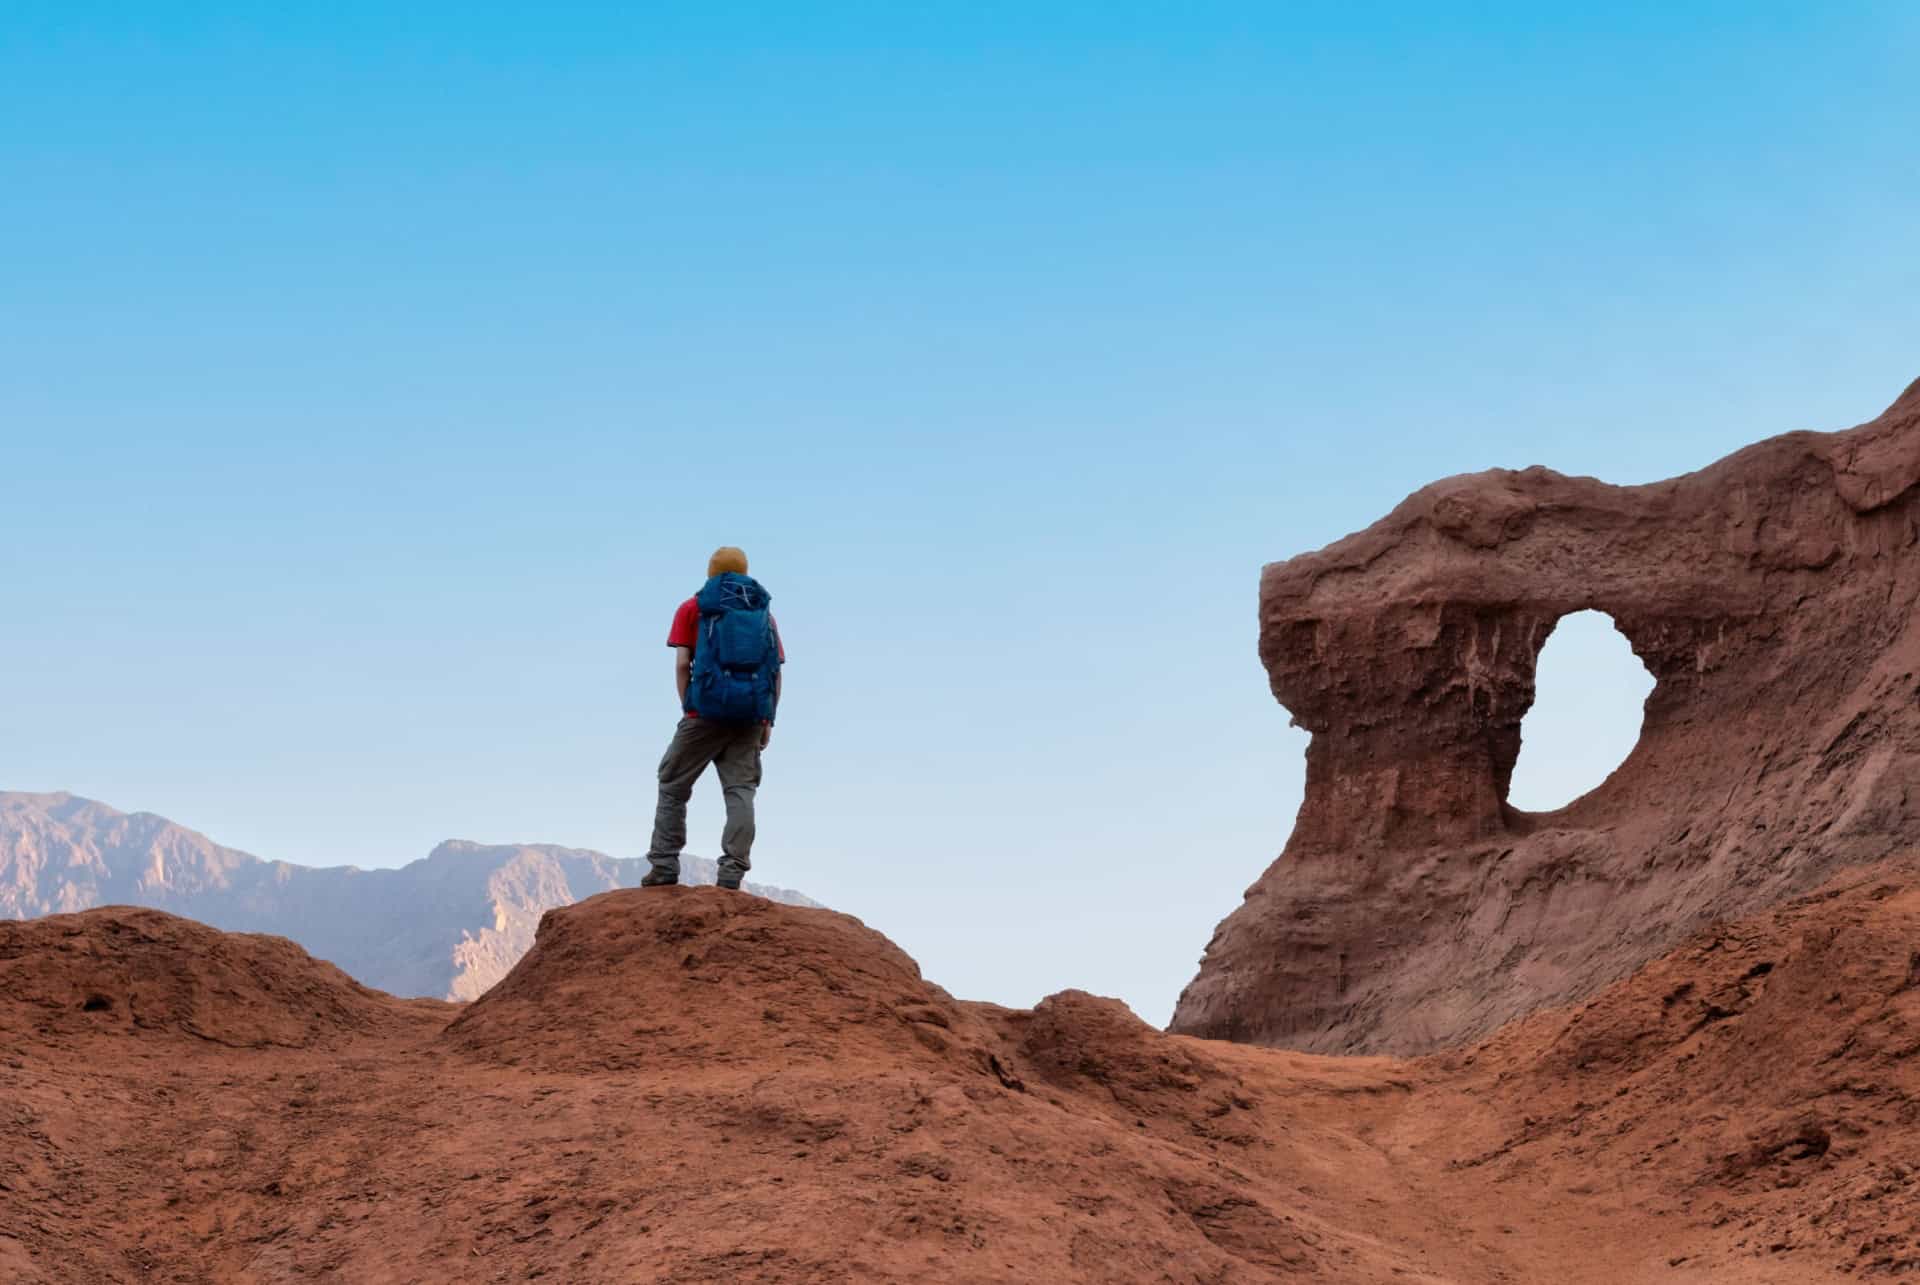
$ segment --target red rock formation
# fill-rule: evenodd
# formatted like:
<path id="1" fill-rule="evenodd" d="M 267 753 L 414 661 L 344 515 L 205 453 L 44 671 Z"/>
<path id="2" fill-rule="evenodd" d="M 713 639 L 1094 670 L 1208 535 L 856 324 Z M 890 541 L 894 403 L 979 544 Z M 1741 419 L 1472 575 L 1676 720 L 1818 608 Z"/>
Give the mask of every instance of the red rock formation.
<path id="1" fill-rule="evenodd" d="M 1920 873 L 1900 859 L 1790 906 L 1705 934 L 1582 1006 L 1537 1014 L 1474 1048 L 1422 1060 L 1331 1058 L 1163 1035 L 1113 1001 L 1066 991 L 1023 1013 L 952 1000 L 885 938 L 847 917 L 698 888 L 614 892 L 545 915 L 536 946 L 487 998 L 468 1007 L 368 993 L 283 940 L 223 934 L 156 912 L 114 908 L 0 926 L 0 1280 L 15 1285 L 132 1281 L 1005 1282 L 1303 1282 L 1456 1285 L 1776 1285 L 1920 1271 L 1920 1180 L 1910 1152 L 1920 1088 Z"/>
<path id="2" fill-rule="evenodd" d="M 1276 696 L 1311 734 L 1305 799 L 1287 849 L 1219 928 L 1177 1009 L 1172 1030 L 1310 1050 L 1418 1053 L 1474 1038 L 1534 1009 L 1587 995 L 1667 949 L 1709 920 L 1751 913 L 1815 885 L 1845 864 L 1873 860 L 1920 838 L 1920 486 L 1920 382 L 1879 419 L 1845 433 L 1792 433 L 1757 444 L 1699 472 L 1649 486 L 1619 487 L 1536 468 L 1455 477 L 1422 489 L 1369 529 L 1263 572 L 1260 649 Z M 1605 784 L 1556 813 L 1524 814 L 1505 802 L 1540 649 L 1560 617 L 1586 608 L 1608 612 L 1655 678 L 1638 747 Z"/>
<path id="3" fill-rule="evenodd" d="M 314 959 L 288 939 L 266 935 L 226 933 L 155 910 L 125 906 L 23 922 L 0 920 L 0 1047 L 14 1049 L 16 1041 L 66 1041 L 112 1035 L 158 1040 L 187 1038 L 234 1049 L 332 1047 L 355 1035 L 387 1034 L 408 1010 L 408 1003 L 362 987 L 333 965 Z"/>

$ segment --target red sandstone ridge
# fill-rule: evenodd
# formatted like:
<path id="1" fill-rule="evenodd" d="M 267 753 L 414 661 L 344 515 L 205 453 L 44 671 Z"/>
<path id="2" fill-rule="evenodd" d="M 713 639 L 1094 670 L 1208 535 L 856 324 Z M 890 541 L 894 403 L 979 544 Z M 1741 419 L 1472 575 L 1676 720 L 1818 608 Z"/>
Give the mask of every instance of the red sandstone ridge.
<path id="1" fill-rule="evenodd" d="M 1626 489 L 1536 468 L 1450 478 L 1416 493 L 1380 522 L 1323 550 L 1266 567 L 1261 588 L 1261 652 L 1276 696 L 1312 734 L 1305 800 L 1286 850 L 1218 929 L 1177 1009 L 1172 1030 L 1307 1050 L 1414 1053 L 1460 1044 L 1537 1009 L 1593 994 L 1712 921 L 1753 913 L 1920 839 L 1920 383 L 1877 420 L 1844 433 L 1793 433 L 1757 444 L 1693 475 Z M 1591 607 L 1609 613 L 1655 678 L 1638 747 L 1604 785 L 1556 813 L 1526 815 L 1505 802 L 1541 645 L 1562 615 Z"/>
<path id="2" fill-rule="evenodd" d="M 1753 1285 L 1920 1272 L 1920 1182 L 1907 1151 L 1920 1103 L 1920 875 L 1891 861 L 1874 874 L 1699 938 L 1579 1007 L 1541 1013 L 1473 1049 L 1422 1060 L 1326 1057 L 1163 1035 L 1113 1001 L 1067 991 L 1024 1013 L 953 1000 L 882 936 L 844 916 L 696 888 L 613 892 L 546 915 L 535 946 L 501 985 L 471 1006 L 396 1000 L 361 988 L 282 940 L 219 933 L 157 912 L 113 908 L 0 926 L 0 1280 L 11 1282 L 896 1282 L 1319 1282 L 1448 1285 Z"/>

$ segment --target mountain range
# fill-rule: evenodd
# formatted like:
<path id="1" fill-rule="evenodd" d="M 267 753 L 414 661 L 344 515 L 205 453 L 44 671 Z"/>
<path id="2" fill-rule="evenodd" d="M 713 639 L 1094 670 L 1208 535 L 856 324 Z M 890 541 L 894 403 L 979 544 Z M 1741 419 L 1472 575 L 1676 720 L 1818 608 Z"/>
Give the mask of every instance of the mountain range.
<path id="1" fill-rule="evenodd" d="M 204 835 L 148 812 L 124 813 L 102 803 L 66 793 L 0 792 L 0 918 L 23 919 L 120 903 L 164 910 L 226 930 L 284 935 L 369 986 L 395 995 L 474 1000 L 508 972 L 531 945 L 542 914 L 600 892 L 636 886 L 648 868 L 646 861 L 545 844 L 489 845 L 459 840 L 443 841 L 426 857 L 397 868 L 311 867 L 264 859 L 215 843 Z M 682 864 L 684 882 L 712 885 L 717 873 L 712 859 L 687 856 Z M 812 900 L 789 890 L 748 883 L 746 890 L 785 904 L 813 906 Z"/>

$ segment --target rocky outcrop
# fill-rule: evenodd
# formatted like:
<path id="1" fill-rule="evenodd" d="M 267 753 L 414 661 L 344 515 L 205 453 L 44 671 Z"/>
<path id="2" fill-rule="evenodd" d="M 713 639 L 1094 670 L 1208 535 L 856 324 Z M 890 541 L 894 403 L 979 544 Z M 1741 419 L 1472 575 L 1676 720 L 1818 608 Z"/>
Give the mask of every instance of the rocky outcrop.
<path id="1" fill-rule="evenodd" d="M 1920 838 L 1920 383 L 1877 420 L 1844 433 L 1792 433 L 1757 444 L 1697 473 L 1648 486 L 1618 487 L 1537 468 L 1454 477 L 1419 491 L 1376 525 L 1319 551 L 1266 567 L 1261 585 L 1261 654 L 1275 695 L 1311 734 L 1305 799 L 1288 847 L 1218 930 L 1172 1021 L 1174 1031 L 1320 1051 L 1418 1052 L 1463 1042 L 1537 1008 L 1583 997 L 1661 953 L 1710 920 L 1753 913 L 1813 886 L 1843 865 L 1877 859 Z M 1555 813 L 1526 814 L 1506 802 L 1539 651 L 1560 617 L 1586 608 L 1608 612 L 1655 678 L 1638 747 L 1602 786 Z"/>
<path id="2" fill-rule="evenodd" d="M 0 793 L 0 919 L 28 918 L 113 904 L 145 906 L 191 917 L 226 930 L 284 935 L 370 986 L 398 995 L 472 1000 L 504 976 L 533 943 L 537 923 L 546 911 L 612 889 L 635 886 L 648 869 L 646 861 L 551 845 L 485 845 L 455 840 L 440 843 L 428 857 L 395 869 L 316 868 L 262 860 L 150 813 L 128 813 L 70 794 Z M 711 858 L 685 857 L 682 876 L 690 883 L 714 883 L 717 868 Z M 809 899 L 785 889 L 749 884 L 748 891 L 789 904 L 813 905 Z"/>
<path id="3" fill-rule="evenodd" d="M 332 1047 L 353 1035 L 390 1034 L 405 1024 L 409 1003 L 362 987 L 333 965 L 315 959 L 288 940 L 275 936 L 227 933 L 155 910 L 121 906 L 23 921 L 0 920 L 0 1033 L 10 1050 L 32 1040 L 58 1042 L 107 1036 L 152 1042 L 185 1037 L 232 1049 Z"/>
<path id="4" fill-rule="evenodd" d="M 1910 1154 L 1920 1086 L 1920 870 L 1900 858 L 1840 878 L 1799 902 L 1707 932 L 1582 1005 L 1539 1013 L 1473 1048 L 1417 1060 L 1324 1057 L 1171 1036 L 1149 1028 L 1117 1001 L 1068 990 L 1026 1012 L 956 1001 L 883 935 L 846 916 L 701 888 L 618 890 L 549 913 L 513 974 L 472 1006 L 377 995 L 279 939 L 227 935 L 153 911 L 112 908 L 0 926 L 0 1280 L 12 1285 L 107 1281 L 1005 1282 L 1209 1282 L 1350 1285 L 1761 1285 L 1912 1276 L 1920 1270 L 1920 1182 Z"/>

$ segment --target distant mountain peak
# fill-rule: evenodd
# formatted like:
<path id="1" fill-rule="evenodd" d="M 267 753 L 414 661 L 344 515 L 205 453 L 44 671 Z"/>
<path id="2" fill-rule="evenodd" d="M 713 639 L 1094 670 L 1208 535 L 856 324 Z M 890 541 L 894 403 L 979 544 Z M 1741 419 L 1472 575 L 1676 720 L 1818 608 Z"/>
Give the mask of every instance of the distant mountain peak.
<path id="1" fill-rule="evenodd" d="M 267 860 L 227 847 L 155 813 L 124 813 L 103 803 L 64 792 L 0 792 L 0 918 L 30 918 L 118 903 L 158 908 L 232 931 L 267 932 L 290 938 L 368 985 L 394 994 L 474 999 L 506 973 L 531 944 L 544 912 L 614 888 L 637 886 L 647 862 L 552 844 L 487 844 L 465 839 L 444 839 L 427 856 L 396 869 L 318 868 Z M 714 883 L 717 868 L 710 858 L 683 858 L 684 881 Z M 749 883 L 746 890 L 786 904 L 816 905 L 798 892 Z"/>

